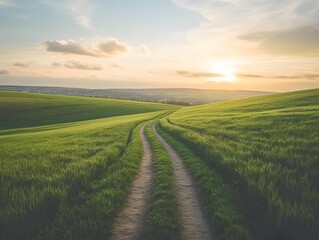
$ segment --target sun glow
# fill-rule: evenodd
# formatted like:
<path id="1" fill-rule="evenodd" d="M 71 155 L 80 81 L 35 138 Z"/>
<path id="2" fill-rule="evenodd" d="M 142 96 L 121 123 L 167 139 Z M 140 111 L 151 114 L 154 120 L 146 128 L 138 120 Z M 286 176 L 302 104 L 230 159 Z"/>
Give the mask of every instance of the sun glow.
<path id="1" fill-rule="evenodd" d="M 237 80 L 236 73 L 238 70 L 232 63 L 224 61 L 225 62 L 217 62 L 210 65 L 209 71 L 220 75 L 220 76 L 213 77 L 209 78 L 210 81 L 219 82 L 234 82 Z"/>

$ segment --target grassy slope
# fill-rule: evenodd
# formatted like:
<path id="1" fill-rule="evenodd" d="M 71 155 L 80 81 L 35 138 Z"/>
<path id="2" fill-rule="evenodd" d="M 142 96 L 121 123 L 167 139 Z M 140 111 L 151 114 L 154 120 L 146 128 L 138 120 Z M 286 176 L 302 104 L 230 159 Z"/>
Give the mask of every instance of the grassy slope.
<path id="1" fill-rule="evenodd" d="M 0 112 L 1 116 L 0 147 L 0 239 L 105 239 L 110 233 L 113 218 L 121 206 L 129 190 L 130 184 L 138 168 L 143 151 L 139 135 L 139 123 L 152 119 L 167 111 L 176 108 L 170 105 L 146 103 L 128 101 L 56 96 L 52 95 L 31 94 L 8 92 L 0 92 Z"/>
<path id="2" fill-rule="evenodd" d="M 240 205 L 237 201 L 238 195 L 227 186 L 221 176 L 217 172 L 210 168 L 188 148 L 165 132 L 161 127 L 156 127 L 159 132 L 177 152 L 182 158 L 186 166 L 190 171 L 194 179 L 198 192 L 200 195 L 203 209 L 210 224 L 211 229 L 213 229 L 216 239 L 221 240 L 248 240 L 253 239 L 252 234 L 245 221 L 244 215 Z"/>
<path id="3" fill-rule="evenodd" d="M 84 121 L 77 125 L 56 129 L 54 125 L 49 129 L 37 132 L 24 132 L 24 128 L 18 132 L 1 136 L 0 160 L 0 233 L 1 239 L 19 239 L 23 236 L 30 239 L 104 239 L 110 232 L 112 220 L 125 198 L 129 189 L 130 183 L 136 172 L 143 152 L 138 130 L 137 124 L 157 116 L 160 112 L 101 119 L 93 121 Z"/>
<path id="4" fill-rule="evenodd" d="M 70 122 L 116 116 L 158 111 L 177 108 L 175 106 L 156 103 L 147 103 L 132 101 L 94 98 L 82 97 L 74 97 L 53 95 L 39 94 L 24 93 L 4 91 L 0 91 L 0 129 L 7 129 L 45 125 Z"/>
<path id="5" fill-rule="evenodd" d="M 319 101 L 319 89 L 257 97 L 243 100 L 218 103 L 180 109 L 168 117 L 168 121 L 162 120 L 162 125 L 165 130 L 184 143 L 199 155 L 211 166 L 218 170 L 233 188 L 240 190 L 243 200 L 250 211 L 249 216 L 261 230 L 260 234 L 268 240 L 277 233 L 279 238 L 288 235 L 294 239 L 308 238 L 313 239 L 318 235 L 319 223 L 319 186 L 318 182 L 319 164 Z"/>

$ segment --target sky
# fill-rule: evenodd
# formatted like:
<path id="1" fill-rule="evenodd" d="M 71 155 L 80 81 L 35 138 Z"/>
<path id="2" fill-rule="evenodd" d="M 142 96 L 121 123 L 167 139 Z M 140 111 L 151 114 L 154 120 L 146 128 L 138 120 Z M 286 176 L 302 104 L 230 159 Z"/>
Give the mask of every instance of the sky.
<path id="1" fill-rule="evenodd" d="M 275 91 L 281 92 L 315 88 L 319 88 L 319 0 L 125 0 L 0 0 L 0 85 L 53 86 L 91 88 L 190 88 Z"/>

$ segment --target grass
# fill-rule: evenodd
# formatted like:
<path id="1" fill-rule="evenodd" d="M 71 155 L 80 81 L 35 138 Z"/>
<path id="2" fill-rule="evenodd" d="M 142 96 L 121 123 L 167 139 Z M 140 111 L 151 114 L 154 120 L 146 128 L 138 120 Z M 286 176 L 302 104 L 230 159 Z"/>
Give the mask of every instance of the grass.
<path id="1" fill-rule="evenodd" d="M 107 118 L 94 120 L 17 129 L 1 130 L 0 135 L 0 196 L 0 239 L 106 239 L 110 234 L 114 216 L 118 212 L 126 198 L 131 182 L 137 171 L 143 152 L 141 141 L 139 137 L 139 124 L 160 115 L 164 111 Z"/>
<path id="2" fill-rule="evenodd" d="M 3 91 L 0 90 L 0 130 L 18 128 L 22 128 L 55 124 L 110 117 L 142 113 L 160 111 L 164 111 L 170 109 L 176 109 L 176 106 L 156 103 L 148 103 L 132 101 L 96 98 L 84 97 L 77 97 L 41 94 L 21 93 L 17 92 Z"/>
<path id="3" fill-rule="evenodd" d="M 218 103 L 180 109 L 160 122 L 165 131 L 183 143 L 205 161 L 207 165 L 217 170 L 227 182 L 230 187 L 240 193 L 241 201 L 246 208 L 246 218 L 250 220 L 252 228 L 257 232 L 257 239 L 315 239 L 319 234 L 319 181 L 319 134 L 319 89 L 257 97 L 243 100 Z"/>
<path id="4" fill-rule="evenodd" d="M 175 149 L 184 160 L 195 179 L 207 217 L 220 240 L 267 239 L 316 240 L 319 235 L 319 102 L 319 89 L 271 95 L 184 108 L 162 104 L 117 100 L 20 93 L 0 91 L 0 239 L 107 239 L 110 235 L 114 218 L 126 199 L 132 181 L 137 171 L 143 152 L 139 131 L 141 124 L 173 111 L 177 111 L 161 119 L 158 130 L 161 134 Z M 147 239 L 180 239 L 180 225 L 177 212 L 177 204 L 172 177 L 172 170 L 168 156 L 164 148 L 156 138 L 148 125 L 145 132 L 154 152 L 155 182 L 143 237 Z"/>
<path id="5" fill-rule="evenodd" d="M 252 234 L 245 223 L 245 216 L 242 211 L 241 207 L 236 201 L 238 197 L 236 193 L 231 190 L 225 183 L 220 175 L 201 161 L 191 150 L 168 134 L 159 126 L 156 128 L 161 135 L 176 151 L 184 161 L 185 165 L 190 171 L 195 180 L 196 186 L 200 195 L 203 208 L 206 216 L 209 221 L 211 229 L 214 229 L 214 233 L 218 240 L 246 240 L 253 239 Z"/>
<path id="6" fill-rule="evenodd" d="M 169 240 L 180 239 L 180 231 L 181 227 L 178 216 L 177 201 L 173 179 L 173 172 L 170 159 L 163 145 L 161 144 L 152 131 L 151 124 L 148 124 L 145 129 L 146 136 L 150 144 L 153 153 L 154 169 L 155 173 L 154 184 L 152 191 L 152 197 L 151 202 L 148 208 L 145 227 L 142 239 L 147 240 L 159 240 L 164 239 Z"/>

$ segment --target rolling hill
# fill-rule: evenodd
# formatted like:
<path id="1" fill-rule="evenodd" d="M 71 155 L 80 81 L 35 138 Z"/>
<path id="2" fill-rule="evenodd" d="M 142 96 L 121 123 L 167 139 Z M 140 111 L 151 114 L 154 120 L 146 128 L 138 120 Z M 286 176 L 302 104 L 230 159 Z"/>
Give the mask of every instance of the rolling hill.
<path id="1" fill-rule="evenodd" d="M 143 153 L 143 149 L 140 137 L 140 129 L 142 123 L 153 119 L 176 108 L 172 105 L 116 100 L 9 92 L 1 91 L 0 96 L 0 144 L 0 239 L 6 240 L 13 239 L 99 239 L 110 235 L 114 218 L 122 206 L 130 190 L 130 184 L 134 178 L 139 167 Z"/>
<path id="2" fill-rule="evenodd" d="M 161 120 L 161 127 L 164 131 L 183 143 L 204 160 L 207 165 L 218 171 L 233 189 L 240 192 L 242 202 L 246 209 L 247 216 L 252 222 L 261 239 L 315 239 L 319 234 L 319 186 L 318 182 L 319 174 L 319 89 L 271 95 L 184 108 Z"/>
<path id="3" fill-rule="evenodd" d="M 176 109 L 176 106 L 157 103 L 146 103 L 134 101 L 107 99 L 82 97 L 60 96 L 56 95 L 24 93 L 8 91 L 0 91 L 0 130 L 3 129 L 22 127 L 28 127 L 44 125 L 70 122 L 117 116 L 151 112 L 160 111 L 170 109 Z"/>
<path id="4" fill-rule="evenodd" d="M 174 175 L 179 173 L 172 166 L 172 150 L 176 152 L 183 161 L 194 182 L 188 183 L 198 190 L 200 201 L 210 225 L 218 239 L 233 240 L 243 239 L 266 240 L 281 239 L 298 240 L 302 239 L 317 240 L 319 225 L 319 174 L 319 89 L 269 95 L 237 100 L 183 107 L 166 104 L 97 98 L 25 93 L 0 90 L 0 239 L 106 239 L 111 236 L 116 215 L 120 212 L 131 191 L 132 183 L 140 166 L 145 149 L 145 140 L 154 156 L 154 179 L 144 232 L 145 239 L 151 239 L 156 231 L 169 239 L 180 239 L 183 231 L 178 212 L 179 202 Z M 156 130 L 172 148 L 170 154 L 157 136 Z M 142 138 L 145 122 L 145 139 Z"/>

